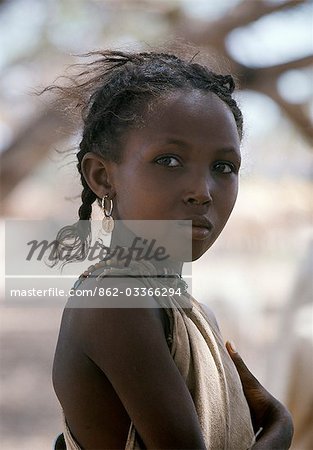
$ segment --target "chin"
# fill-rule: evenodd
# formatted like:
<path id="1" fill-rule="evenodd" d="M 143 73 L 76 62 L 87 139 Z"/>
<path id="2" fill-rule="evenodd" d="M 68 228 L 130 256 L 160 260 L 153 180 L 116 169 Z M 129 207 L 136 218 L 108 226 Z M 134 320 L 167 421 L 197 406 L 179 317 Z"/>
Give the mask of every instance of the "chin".
<path id="1" fill-rule="evenodd" d="M 200 254 L 198 253 L 192 252 L 192 257 L 191 261 L 193 262 L 196 261 L 202 257 L 205 252 L 201 252 Z"/>
<path id="2" fill-rule="evenodd" d="M 196 261 L 197 260 L 207 252 L 211 247 L 215 241 L 216 239 L 212 240 L 208 241 L 210 242 L 200 241 L 192 241 L 192 261 Z"/>

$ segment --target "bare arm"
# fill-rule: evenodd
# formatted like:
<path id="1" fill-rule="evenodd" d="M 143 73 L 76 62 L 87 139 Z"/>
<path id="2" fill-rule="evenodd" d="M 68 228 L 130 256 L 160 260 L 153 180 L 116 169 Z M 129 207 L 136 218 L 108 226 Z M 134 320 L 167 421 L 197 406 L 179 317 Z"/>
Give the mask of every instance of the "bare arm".
<path id="1" fill-rule="evenodd" d="M 191 449 L 206 449 L 194 404 L 189 391 L 169 351 L 163 330 L 159 306 L 151 296 L 137 298 L 142 307 L 129 309 L 123 308 L 99 308 L 87 310 L 87 321 L 88 325 L 84 333 L 88 340 L 86 347 L 86 353 L 108 377 L 147 448 L 176 449 L 180 448 Z M 138 281 L 127 281 L 128 288 L 133 282 L 138 287 Z M 121 281 L 119 287 L 121 291 Z"/>

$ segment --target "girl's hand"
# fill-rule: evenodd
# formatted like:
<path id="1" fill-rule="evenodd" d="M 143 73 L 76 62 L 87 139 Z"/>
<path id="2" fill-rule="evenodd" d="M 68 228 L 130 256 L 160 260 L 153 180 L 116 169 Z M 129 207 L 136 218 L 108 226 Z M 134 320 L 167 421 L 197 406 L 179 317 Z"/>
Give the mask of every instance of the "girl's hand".
<path id="1" fill-rule="evenodd" d="M 226 346 L 227 350 L 235 365 L 242 383 L 243 389 L 250 411 L 254 432 L 257 433 L 262 428 L 256 442 L 252 447 L 253 450 L 282 450 L 289 449 L 291 444 L 293 433 L 293 425 L 291 416 L 287 408 L 271 395 L 259 382 L 248 369 L 240 356 L 236 351 L 233 344 L 227 341 Z"/>

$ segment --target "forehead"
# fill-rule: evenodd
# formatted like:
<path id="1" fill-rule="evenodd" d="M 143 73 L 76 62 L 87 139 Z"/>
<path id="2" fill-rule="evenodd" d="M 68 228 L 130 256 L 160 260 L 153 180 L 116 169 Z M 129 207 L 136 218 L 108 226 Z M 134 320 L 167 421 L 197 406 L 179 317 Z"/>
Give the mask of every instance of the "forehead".
<path id="1" fill-rule="evenodd" d="M 177 91 L 171 92 L 149 103 L 143 116 L 144 126 L 140 129 L 132 130 L 128 136 L 127 141 L 135 139 L 140 139 L 151 140 L 155 143 L 161 142 L 168 138 L 174 138 L 183 140 L 194 145 L 198 144 L 203 146 L 204 142 L 215 147 L 234 147 L 239 149 L 240 145 L 240 141 L 234 117 L 228 105 L 213 93 L 196 90 L 189 90 L 187 91 Z"/>

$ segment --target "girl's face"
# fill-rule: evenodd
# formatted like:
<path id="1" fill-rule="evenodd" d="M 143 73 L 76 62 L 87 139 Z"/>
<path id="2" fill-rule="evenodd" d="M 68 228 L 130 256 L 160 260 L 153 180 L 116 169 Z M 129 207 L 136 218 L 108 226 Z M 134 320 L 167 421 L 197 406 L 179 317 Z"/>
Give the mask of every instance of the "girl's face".
<path id="1" fill-rule="evenodd" d="M 229 107 L 213 93 L 206 93 L 196 90 L 174 92 L 154 101 L 144 116 L 145 127 L 129 130 L 125 136 L 121 163 L 109 165 L 109 179 L 115 193 L 113 215 L 114 219 L 135 220 L 193 220 L 192 245 L 192 259 L 195 260 L 202 256 L 218 237 L 225 225 L 235 204 L 238 190 L 238 173 L 240 165 L 240 141 L 234 117 Z M 208 228 L 195 227 L 206 222 Z"/>

